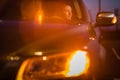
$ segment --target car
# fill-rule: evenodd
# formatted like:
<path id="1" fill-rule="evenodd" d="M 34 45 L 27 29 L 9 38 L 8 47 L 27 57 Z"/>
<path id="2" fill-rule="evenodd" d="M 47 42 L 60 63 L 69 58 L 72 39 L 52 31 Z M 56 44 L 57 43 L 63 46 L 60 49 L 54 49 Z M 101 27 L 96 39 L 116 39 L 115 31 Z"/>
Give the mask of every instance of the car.
<path id="1" fill-rule="evenodd" d="M 107 26 L 114 25 L 116 22 L 116 18 L 113 12 L 101 12 L 96 16 L 96 20 L 95 24 L 92 20 L 91 15 L 84 4 L 85 3 L 81 0 L 30 0 L 32 1 L 26 0 L 5 0 L 7 1 L 2 1 L 1 5 L 0 14 L 0 28 L 1 42 L 0 40 L 1 45 L 0 72 L 0 79 L 3 80 L 93 80 L 99 78 L 102 74 L 102 64 L 104 61 L 105 55 L 105 51 L 104 47 L 100 44 L 99 40 L 100 34 L 99 28 L 103 26 Z"/>

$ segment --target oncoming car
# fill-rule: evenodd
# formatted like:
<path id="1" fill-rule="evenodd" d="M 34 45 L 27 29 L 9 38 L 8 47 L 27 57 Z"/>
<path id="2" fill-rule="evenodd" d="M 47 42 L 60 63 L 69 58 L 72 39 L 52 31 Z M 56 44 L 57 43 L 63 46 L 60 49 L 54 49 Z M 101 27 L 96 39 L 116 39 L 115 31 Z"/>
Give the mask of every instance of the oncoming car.
<path id="1" fill-rule="evenodd" d="M 0 64 L 2 65 L 0 68 L 0 79 L 3 80 L 72 80 L 84 80 L 88 79 L 89 80 L 93 80 L 97 78 L 102 73 L 100 72 L 102 67 L 101 66 L 104 61 L 105 52 L 103 47 L 102 46 L 99 42 L 99 37 L 100 33 L 98 28 L 102 26 L 106 26 L 113 25 L 116 23 L 116 19 L 114 14 L 110 12 L 104 12 L 98 13 L 96 20 L 96 23 L 94 24 L 91 18 L 91 16 L 89 12 L 85 6 L 83 1 L 81 0 L 5 0 L 7 1 L 2 1 L 2 5 L 0 11 L 0 26 L 1 40 L 0 42 L 2 47 L 1 51 L 1 55 Z"/>

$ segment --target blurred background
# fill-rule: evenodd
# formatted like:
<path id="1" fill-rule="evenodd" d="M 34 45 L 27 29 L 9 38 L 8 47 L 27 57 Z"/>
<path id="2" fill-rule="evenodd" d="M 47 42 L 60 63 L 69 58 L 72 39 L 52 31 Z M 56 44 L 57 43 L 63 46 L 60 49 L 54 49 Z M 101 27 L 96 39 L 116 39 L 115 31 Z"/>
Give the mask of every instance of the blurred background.
<path id="1" fill-rule="evenodd" d="M 84 0 L 85 4 L 86 2 L 86 7 L 87 5 L 89 10 L 92 14 L 92 16 L 95 21 L 95 17 L 97 13 L 99 10 L 99 8 L 101 5 L 101 11 L 109 11 L 116 12 L 114 11 L 118 10 L 119 16 L 120 19 L 120 0 Z M 100 6 L 98 5 L 100 4 Z M 99 3 L 99 2 L 100 2 L 100 3 Z"/>

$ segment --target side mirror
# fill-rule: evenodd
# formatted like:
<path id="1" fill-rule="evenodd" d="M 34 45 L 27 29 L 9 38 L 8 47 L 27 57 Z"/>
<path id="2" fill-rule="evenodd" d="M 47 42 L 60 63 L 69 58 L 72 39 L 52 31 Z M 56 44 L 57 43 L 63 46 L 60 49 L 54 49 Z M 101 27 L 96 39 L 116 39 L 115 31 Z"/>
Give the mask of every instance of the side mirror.
<path id="1" fill-rule="evenodd" d="M 117 18 L 113 12 L 99 12 L 96 17 L 96 26 L 103 26 L 103 27 L 107 26 L 111 26 L 117 23 Z"/>

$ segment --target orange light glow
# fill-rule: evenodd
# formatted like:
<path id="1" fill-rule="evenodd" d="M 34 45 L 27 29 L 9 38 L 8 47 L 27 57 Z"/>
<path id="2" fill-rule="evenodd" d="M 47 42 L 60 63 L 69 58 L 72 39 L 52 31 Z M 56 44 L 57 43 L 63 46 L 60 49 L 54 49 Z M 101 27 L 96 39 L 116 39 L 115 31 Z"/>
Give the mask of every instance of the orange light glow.
<path id="1" fill-rule="evenodd" d="M 28 60 L 26 60 L 22 65 L 19 70 L 18 72 L 19 72 L 17 75 L 16 80 L 23 80 L 23 75 L 27 65 L 28 65 Z"/>
<path id="2" fill-rule="evenodd" d="M 91 40 L 95 40 L 95 37 L 90 37 L 89 39 Z"/>
<path id="3" fill-rule="evenodd" d="M 39 14 L 37 19 L 39 24 L 43 23 L 42 22 L 42 14 Z"/>
<path id="4" fill-rule="evenodd" d="M 24 80 L 24 77 L 25 79 L 26 80 L 26 77 L 29 80 L 34 80 L 34 78 L 35 78 L 42 75 L 42 77 L 45 77 L 50 76 L 51 78 L 58 77 L 71 77 L 80 76 L 82 74 L 86 73 L 90 65 L 89 59 L 87 55 L 87 52 L 78 50 L 76 51 L 71 53 L 71 52 L 68 54 L 64 54 L 49 56 L 45 56 L 37 58 L 34 58 L 28 59 L 25 61 L 24 61 L 19 70 L 17 75 L 16 80 Z M 46 61 L 47 59 L 47 63 L 45 62 L 45 65 L 42 65 L 41 64 L 41 68 L 42 66 L 44 71 L 42 73 L 41 69 L 39 72 L 39 69 L 36 73 L 36 71 L 31 72 L 33 73 L 31 74 L 35 76 L 31 78 L 29 77 L 31 76 L 25 77 L 27 74 L 25 73 L 27 73 L 31 70 L 30 69 L 34 67 L 34 64 L 33 63 L 37 61 L 40 62 L 40 61 Z M 55 65 L 50 65 L 48 66 L 50 67 L 46 66 L 46 64 L 48 64 L 50 60 L 51 62 L 52 57 L 54 59 L 56 56 L 56 60 L 60 57 L 65 57 L 66 60 L 61 63 L 52 63 Z M 65 70 L 58 71 L 59 70 L 59 67 L 57 71 L 57 68 L 56 67 L 57 65 L 63 67 L 61 68 Z M 56 72 L 54 73 L 50 71 L 52 70 L 56 70 Z M 44 62 L 42 63 L 44 64 Z"/>
<path id="5" fill-rule="evenodd" d="M 117 17 L 115 15 L 113 19 L 112 18 L 112 22 L 114 25 L 117 21 Z"/>
<path id="6" fill-rule="evenodd" d="M 43 56 L 43 59 L 44 61 L 48 59 L 47 58 L 46 56 Z"/>
<path id="7" fill-rule="evenodd" d="M 44 54 L 41 52 L 35 52 L 34 55 L 41 56 Z"/>
<path id="8" fill-rule="evenodd" d="M 81 51 L 76 51 L 73 55 L 68 62 L 69 62 L 67 67 L 68 71 L 65 75 L 66 77 L 77 76 L 78 76 L 84 73 L 88 70 L 89 64 L 89 59 L 86 54 L 88 53 Z"/>

